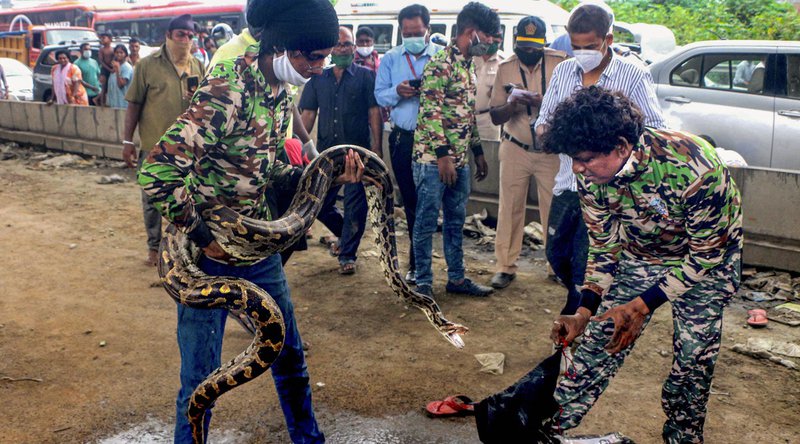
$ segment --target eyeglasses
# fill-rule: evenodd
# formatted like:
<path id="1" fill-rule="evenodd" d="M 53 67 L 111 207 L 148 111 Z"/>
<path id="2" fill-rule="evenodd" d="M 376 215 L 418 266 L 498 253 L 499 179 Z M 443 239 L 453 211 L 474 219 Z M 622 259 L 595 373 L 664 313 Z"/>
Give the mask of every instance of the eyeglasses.
<path id="1" fill-rule="evenodd" d="M 352 42 L 340 42 L 334 47 L 344 49 L 349 49 L 355 46 Z"/>

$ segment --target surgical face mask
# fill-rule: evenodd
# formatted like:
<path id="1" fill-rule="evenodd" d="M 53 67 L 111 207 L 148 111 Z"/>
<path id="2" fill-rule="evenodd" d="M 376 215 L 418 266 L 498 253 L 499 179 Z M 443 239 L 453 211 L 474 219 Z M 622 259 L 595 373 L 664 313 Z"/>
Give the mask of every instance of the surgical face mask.
<path id="1" fill-rule="evenodd" d="M 332 54 L 331 57 L 331 61 L 336 67 L 341 68 L 345 68 L 349 67 L 352 63 L 354 58 L 353 54 L 338 55 Z"/>
<path id="2" fill-rule="evenodd" d="M 475 35 L 471 42 L 468 52 L 470 56 L 482 56 L 487 54 L 490 46 L 490 44 L 485 42 L 481 42 L 477 35 Z"/>
<path id="3" fill-rule="evenodd" d="M 490 44 L 487 50 L 487 55 L 493 55 L 497 53 L 499 49 L 499 44 L 496 42 L 494 42 Z"/>
<path id="4" fill-rule="evenodd" d="M 364 47 L 356 47 L 356 52 L 363 57 L 367 57 L 372 54 L 374 50 L 374 46 L 368 46 Z"/>
<path id="5" fill-rule="evenodd" d="M 605 55 L 606 52 L 594 50 L 573 50 L 574 57 L 584 73 L 592 71 L 600 65 Z"/>
<path id="6" fill-rule="evenodd" d="M 86 59 L 87 59 L 91 58 L 92 52 L 91 50 L 84 50 L 82 53 L 82 57 Z"/>
<path id="7" fill-rule="evenodd" d="M 427 46 L 427 44 L 424 37 L 403 37 L 403 45 L 405 49 L 409 52 L 413 54 L 419 54 L 423 52 Z"/>
<path id="8" fill-rule="evenodd" d="M 296 71 L 291 62 L 286 54 L 273 58 L 273 70 L 275 75 L 280 81 L 289 83 L 295 86 L 302 86 L 309 80 Z"/>

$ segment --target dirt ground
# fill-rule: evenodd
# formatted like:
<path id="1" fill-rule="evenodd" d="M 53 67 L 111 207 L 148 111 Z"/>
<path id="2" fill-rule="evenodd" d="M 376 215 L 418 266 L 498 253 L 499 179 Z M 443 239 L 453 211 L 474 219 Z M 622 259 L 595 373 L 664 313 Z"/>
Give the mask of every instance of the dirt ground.
<path id="1" fill-rule="evenodd" d="M 130 170 L 66 169 L 47 171 L 32 170 L 19 160 L 0 161 L 0 244 L 3 250 L 0 271 L 0 360 L 0 443 L 95 443 L 149 420 L 171 425 L 178 382 L 179 357 L 175 341 L 175 305 L 158 285 L 156 271 L 142 264 L 146 252 L 139 193 Z M 450 394 L 465 393 L 475 400 L 507 387 L 551 352 L 547 333 L 566 291 L 546 278 L 542 260 L 526 260 L 513 286 L 484 300 L 444 294 L 444 260 L 435 259 L 438 299 L 447 317 L 471 327 L 463 352 L 455 349 L 441 338 L 418 311 L 405 309 L 390 292 L 373 257 L 363 257 L 355 276 L 339 276 L 336 262 L 319 243 L 312 242 L 309 250 L 295 255 L 286 269 L 301 333 L 310 346 L 308 360 L 320 424 L 331 442 L 477 442 L 471 419 L 431 420 L 420 414 L 424 403 Z M 759 332 L 744 327 L 744 308 L 734 305 L 726 313 L 725 334 L 708 413 L 706 437 L 708 443 L 800 443 L 800 372 L 735 354 L 729 346 L 750 336 L 767 335 L 797 342 L 799 332 L 776 324 Z M 671 364 L 671 326 L 669 308 L 661 308 L 625 366 L 577 432 L 598 433 L 621 431 L 640 443 L 658 443 L 664 417 L 660 405 L 661 383 Z M 212 428 L 243 432 L 231 442 L 282 443 L 289 440 L 270 378 L 266 376 L 223 396 L 216 406 Z M 486 282 L 492 274 L 491 254 L 473 247 L 466 252 L 469 275 Z M 357 424 L 400 418 L 403 429 L 392 437 L 363 438 Z M 502 352 L 507 357 L 504 375 L 481 374 L 473 353 Z M 228 323 L 223 360 L 241 352 L 250 340 L 237 324 Z M 115 172 L 128 178 L 125 184 L 97 185 L 99 175 Z M 369 229 L 361 251 L 374 250 Z M 407 237 L 401 237 L 401 250 L 407 251 Z"/>

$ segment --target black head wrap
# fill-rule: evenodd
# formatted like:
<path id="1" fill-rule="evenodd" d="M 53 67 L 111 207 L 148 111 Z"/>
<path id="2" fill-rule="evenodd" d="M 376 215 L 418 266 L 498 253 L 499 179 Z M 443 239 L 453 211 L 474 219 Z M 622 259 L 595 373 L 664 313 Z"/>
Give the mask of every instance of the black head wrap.
<path id="1" fill-rule="evenodd" d="M 335 10 L 329 0 L 249 0 L 246 13 L 248 25 L 256 29 L 261 29 L 261 52 L 271 52 L 272 47 L 309 52 L 334 47 L 338 41 L 338 32 L 339 24 Z"/>

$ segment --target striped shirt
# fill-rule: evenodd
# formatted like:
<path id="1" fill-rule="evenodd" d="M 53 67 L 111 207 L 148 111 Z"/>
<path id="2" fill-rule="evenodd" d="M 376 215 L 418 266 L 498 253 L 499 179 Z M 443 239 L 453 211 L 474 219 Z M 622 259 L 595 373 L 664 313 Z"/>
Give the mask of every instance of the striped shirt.
<path id="1" fill-rule="evenodd" d="M 643 111 L 645 126 L 656 128 L 665 128 L 665 124 L 655 91 L 652 78 L 649 71 L 634 62 L 618 56 L 612 53 L 611 61 L 601 75 L 596 85 L 609 90 L 622 92 Z M 535 124 L 537 128 L 546 122 L 559 104 L 570 97 L 576 91 L 583 88 L 582 70 L 574 58 L 562 62 L 555 68 L 549 87 L 543 99 L 538 119 Z M 553 191 L 554 195 L 559 195 L 565 191 L 577 192 L 576 178 L 572 170 L 572 160 L 568 155 L 560 154 L 560 167 L 556 177 Z"/>

